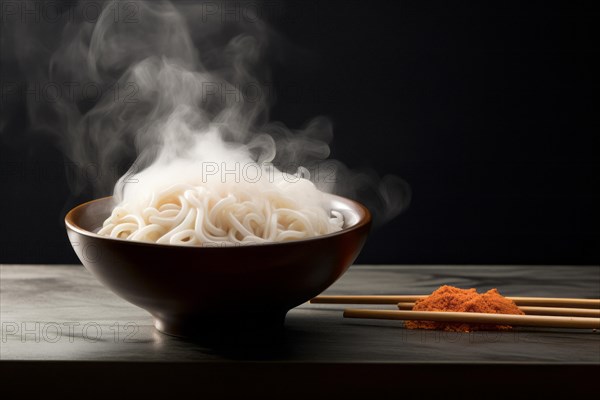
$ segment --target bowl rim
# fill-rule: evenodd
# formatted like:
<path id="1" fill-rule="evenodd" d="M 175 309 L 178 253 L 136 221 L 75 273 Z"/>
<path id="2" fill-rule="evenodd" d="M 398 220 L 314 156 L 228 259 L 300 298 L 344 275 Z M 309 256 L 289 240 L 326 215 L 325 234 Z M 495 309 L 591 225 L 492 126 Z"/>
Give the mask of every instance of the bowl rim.
<path id="1" fill-rule="evenodd" d="M 224 246 L 206 246 L 190 245 L 170 244 L 136 241 L 118 238 L 114 238 L 97 234 L 81 227 L 75 221 L 74 215 L 79 211 L 95 203 L 106 201 L 114 196 L 107 196 L 91 200 L 78 205 L 69 210 L 65 216 L 64 220 L 66 228 L 75 232 L 81 235 L 96 239 L 130 244 L 133 245 L 155 247 L 196 249 L 227 249 L 248 248 L 272 246 L 282 246 L 317 241 L 338 236 L 341 236 L 353 231 L 358 230 L 366 226 L 369 227 L 372 221 L 372 215 L 368 208 L 360 202 L 338 195 L 326 193 L 326 195 L 350 205 L 354 208 L 361 210 L 364 216 L 360 217 L 357 223 L 339 231 L 313 237 L 282 242 L 255 243 Z"/>

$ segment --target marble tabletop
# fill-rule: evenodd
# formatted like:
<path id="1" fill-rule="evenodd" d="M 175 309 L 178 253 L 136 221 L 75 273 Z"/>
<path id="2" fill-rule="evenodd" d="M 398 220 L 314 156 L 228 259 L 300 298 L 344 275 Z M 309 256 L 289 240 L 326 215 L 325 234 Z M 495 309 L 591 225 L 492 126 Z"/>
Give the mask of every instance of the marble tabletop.
<path id="1" fill-rule="evenodd" d="M 200 340 L 183 339 L 162 334 L 153 327 L 151 316 L 145 311 L 122 300 L 100 284 L 80 265 L 0 265 L 0 317 L 2 328 L 0 347 L 0 365 L 13 362 L 12 372 L 19 371 L 25 361 L 57 363 L 68 362 L 71 369 L 74 361 L 90 364 L 96 362 L 128 362 L 193 363 L 197 365 L 212 366 L 260 364 L 264 368 L 296 368 L 300 365 L 312 365 L 311 371 L 331 365 L 374 369 L 411 364 L 411 371 L 417 371 L 424 366 L 451 369 L 462 367 L 474 371 L 483 366 L 494 368 L 508 366 L 512 369 L 534 365 L 549 369 L 564 377 L 563 366 L 576 375 L 593 368 L 596 372 L 600 363 L 600 333 L 582 329 L 516 328 L 507 332 L 484 332 L 456 333 L 436 331 L 406 330 L 400 321 L 343 319 L 344 305 L 304 304 L 290 311 L 286 318 L 284 330 L 275 334 L 257 337 L 240 333 Z M 450 265 L 394 266 L 355 265 L 324 294 L 418 294 L 429 293 L 444 284 L 481 290 L 497 287 L 503 295 L 600 298 L 600 266 L 454 266 Z"/>

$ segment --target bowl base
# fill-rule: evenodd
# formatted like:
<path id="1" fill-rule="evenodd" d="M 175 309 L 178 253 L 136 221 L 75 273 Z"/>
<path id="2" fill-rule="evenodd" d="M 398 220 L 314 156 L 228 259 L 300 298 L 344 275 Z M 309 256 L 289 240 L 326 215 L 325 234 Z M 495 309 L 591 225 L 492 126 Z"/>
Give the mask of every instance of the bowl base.
<path id="1" fill-rule="evenodd" d="M 268 331 L 275 331 L 283 329 L 285 319 L 287 311 L 282 312 L 257 313 L 253 314 L 239 314 L 231 313 L 224 315 L 201 315 L 181 317 L 165 316 L 154 316 L 154 325 L 157 330 L 168 335 L 180 337 L 199 337 L 219 335 L 226 335 L 244 333 L 256 333 Z"/>

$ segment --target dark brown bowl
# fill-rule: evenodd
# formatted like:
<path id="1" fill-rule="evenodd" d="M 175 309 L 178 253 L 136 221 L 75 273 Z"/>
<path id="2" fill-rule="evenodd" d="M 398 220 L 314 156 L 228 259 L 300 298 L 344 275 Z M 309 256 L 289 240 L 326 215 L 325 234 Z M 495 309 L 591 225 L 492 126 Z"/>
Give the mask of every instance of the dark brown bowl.
<path id="1" fill-rule="evenodd" d="M 228 324 L 249 328 L 283 324 L 287 311 L 307 301 L 323 291 L 337 280 L 355 260 L 363 246 L 369 231 L 371 219 L 368 209 L 355 201 L 330 195 L 330 207 L 343 213 L 346 225 L 342 231 L 309 239 L 288 242 L 227 247 L 211 247 L 153 244 L 110 238 L 93 233 L 110 214 L 113 206 L 111 198 L 98 199 L 75 207 L 65 217 L 67 232 L 74 250 L 85 267 L 103 284 L 122 298 L 148 311 L 154 318 L 156 328 L 162 332 L 183 336 L 193 335 L 209 326 Z"/>

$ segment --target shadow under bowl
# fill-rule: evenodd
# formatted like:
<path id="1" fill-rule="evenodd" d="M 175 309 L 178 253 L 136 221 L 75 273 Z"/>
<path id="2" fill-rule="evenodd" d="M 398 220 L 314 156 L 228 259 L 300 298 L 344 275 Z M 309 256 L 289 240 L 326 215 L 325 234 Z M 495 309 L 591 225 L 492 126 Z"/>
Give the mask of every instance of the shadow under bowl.
<path id="1" fill-rule="evenodd" d="M 148 311 L 154 318 L 155 328 L 165 333 L 180 336 L 196 336 L 212 329 L 227 326 L 252 330 L 283 326 L 286 313 L 291 309 L 309 300 L 323 291 L 337 280 L 355 260 L 364 245 L 370 229 L 371 217 L 368 209 L 359 203 L 342 197 L 330 195 L 328 207 L 344 214 L 345 226 L 341 231 L 308 239 L 277 243 L 211 247 L 155 244 L 105 237 L 94 233 L 110 214 L 114 205 L 111 197 L 94 200 L 75 207 L 65 217 L 66 228 L 71 245 L 84 266 L 106 287 L 127 301 Z"/>

